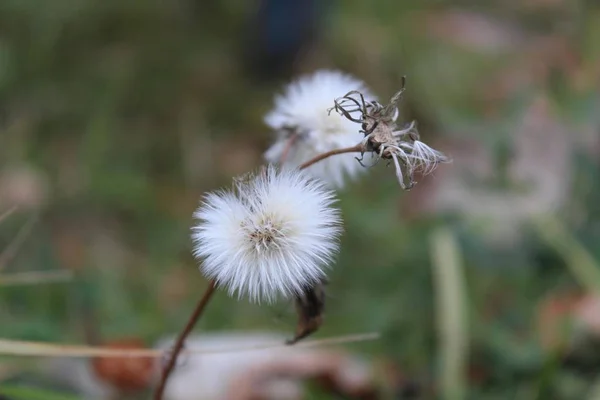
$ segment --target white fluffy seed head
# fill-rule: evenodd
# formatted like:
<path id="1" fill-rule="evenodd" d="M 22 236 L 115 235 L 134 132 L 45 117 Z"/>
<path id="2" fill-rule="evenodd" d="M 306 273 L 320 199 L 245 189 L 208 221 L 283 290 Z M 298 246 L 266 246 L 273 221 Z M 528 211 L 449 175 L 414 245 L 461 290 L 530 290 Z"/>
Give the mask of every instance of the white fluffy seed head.
<path id="1" fill-rule="evenodd" d="M 337 71 L 321 70 L 311 75 L 304 76 L 292 83 L 285 89 L 284 94 L 276 97 L 274 109 L 264 117 L 266 124 L 276 131 L 276 141 L 265 154 L 266 160 L 271 163 L 279 163 L 284 159 L 283 166 L 295 167 L 324 152 L 355 145 L 364 139 L 357 125 L 335 112 L 328 113 L 334 99 L 347 92 L 357 90 L 363 93 L 366 102 L 376 99 L 362 82 L 350 76 Z M 342 187 L 347 179 L 354 179 L 362 169 L 355 159 L 355 154 L 350 153 L 330 157 L 306 169 L 311 175 L 326 182 L 331 187 Z M 295 140 L 289 138 L 296 134 Z"/>
<path id="2" fill-rule="evenodd" d="M 202 260 L 201 268 L 207 278 L 216 280 L 217 284 L 228 288 L 230 295 L 237 293 L 239 297 L 246 295 L 253 301 L 265 300 L 270 303 L 279 297 L 286 298 L 303 292 L 306 288 L 324 277 L 326 268 L 339 248 L 338 239 L 342 229 L 340 211 L 334 207 L 335 195 L 318 181 L 312 179 L 304 171 L 280 169 L 270 166 L 261 172 L 247 176 L 237 181 L 232 190 L 208 194 L 194 215 L 198 222 L 193 228 L 194 255 Z"/>

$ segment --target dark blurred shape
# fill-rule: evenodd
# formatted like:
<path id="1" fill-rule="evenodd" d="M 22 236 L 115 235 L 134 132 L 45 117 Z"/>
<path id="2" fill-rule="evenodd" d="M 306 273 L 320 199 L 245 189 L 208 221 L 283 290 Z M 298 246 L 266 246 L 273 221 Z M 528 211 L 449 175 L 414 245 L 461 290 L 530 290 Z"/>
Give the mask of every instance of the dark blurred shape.
<path id="1" fill-rule="evenodd" d="M 296 296 L 295 300 L 296 310 L 298 314 L 298 322 L 295 336 L 286 342 L 289 345 L 293 345 L 302 339 L 307 337 L 319 329 L 323 322 L 323 316 L 326 296 L 325 289 L 327 282 L 323 281 L 306 288 L 303 294 Z"/>
<path id="2" fill-rule="evenodd" d="M 388 388 L 387 391 L 393 400 L 414 400 L 427 398 L 424 388 L 424 384 L 418 381 L 416 377 L 410 376 L 403 370 L 401 362 L 391 360 L 383 363 L 384 378 L 383 381 Z"/>
<path id="3" fill-rule="evenodd" d="M 399 389 L 397 395 L 397 400 L 414 400 L 422 398 L 422 392 L 421 387 L 419 383 L 414 381 L 408 381 L 402 385 Z"/>
<path id="4" fill-rule="evenodd" d="M 287 78 L 293 73 L 293 67 L 303 49 L 310 45 L 317 37 L 328 7 L 331 0 L 262 0 L 256 14 L 252 17 L 245 32 L 247 36 L 243 41 L 245 63 L 250 73 L 256 78 L 260 80 Z"/>
<path id="5" fill-rule="evenodd" d="M 382 396 L 374 385 L 360 385 L 356 387 L 346 387 L 348 383 L 343 383 L 339 382 L 339 374 L 334 371 L 329 372 L 324 372 L 314 378 L 314 380 L 323 390 L 336 396 L 336 398 L 351 400 L 378 400 L 382 398 Z"/>

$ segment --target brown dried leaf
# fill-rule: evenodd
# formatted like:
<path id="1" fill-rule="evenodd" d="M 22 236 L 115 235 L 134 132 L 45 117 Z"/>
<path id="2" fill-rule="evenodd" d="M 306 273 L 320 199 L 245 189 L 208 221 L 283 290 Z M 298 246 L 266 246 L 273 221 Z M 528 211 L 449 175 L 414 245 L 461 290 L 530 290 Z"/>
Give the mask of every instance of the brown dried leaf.
<path id="1" fill-rule="evenodd" d="M 92 359 L 92 366 L 99 379 L 111 385 L 115 388 L 122 392 L 129 392 L 142 390 L 148 388 L 152 382 L 155 366 L 155 359 L 151 357 L 145 358 L 140 357 L 134 358 L 125 356 L 108 358 L 98 357 Z M 123 339 L 109 342 L 102 346 L 109 349 L 122 349 L 126 350 L 145 349 L 144 343 L 140 339 L 134 338 L 129 339 Z"/>
<path id="2" fill-rule="evenodd" d="M 291 383 L 297 381 L 310 379 L 315 381 L 324 389 L 348 399 L 376 399 L 380 398 L 375 384 L 372 379 L 369 366 L 344 353 L 328 351 L 316 352 L 290 353 L 288 357 L 280 357 L 275 360 L 260 363 L 236 376 L 225 398 L 232 400 L 264 400 L 279 399 L 282 394 L 275 395 L 277 386 L 273 386 L 274 381 L 278 381 Z M 301 399 L 301 392 L 293 393 L 288 385 L 287 399 Z"/>

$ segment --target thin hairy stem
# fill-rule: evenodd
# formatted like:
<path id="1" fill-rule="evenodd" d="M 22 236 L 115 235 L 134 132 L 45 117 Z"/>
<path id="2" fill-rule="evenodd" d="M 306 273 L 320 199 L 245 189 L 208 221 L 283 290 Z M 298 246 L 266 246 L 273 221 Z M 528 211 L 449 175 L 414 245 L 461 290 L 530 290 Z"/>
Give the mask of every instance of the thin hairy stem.
<path id="1" fill-rule="evenodd" d="M 212 280 L 201 299 L 200 299 L 182 332 L 180 334 L 171 353 L 168 361 L 162 372 L 159 384 L 154 394 L 154 400 L 161 400 L 168 379 L 176 364 L 177 358 L 184 346 L 185 340 L 196 324 L 199 319 L 202 315 L 216 288 L 216 282 Z"/>
<path id="2" fill-rule="evenodd" d="M 366 150 L 365 145 L 361 143 L 357 144 L 357 145 L 345 148 L 337 149 L 332 150 L 321 154 L 305 162 L 299 166 L 299 169 L 302 170 L 307 168 L 329 157 L 336 155 L 348 153 L 352 153 L 359 152 L 364 153 Z"/>

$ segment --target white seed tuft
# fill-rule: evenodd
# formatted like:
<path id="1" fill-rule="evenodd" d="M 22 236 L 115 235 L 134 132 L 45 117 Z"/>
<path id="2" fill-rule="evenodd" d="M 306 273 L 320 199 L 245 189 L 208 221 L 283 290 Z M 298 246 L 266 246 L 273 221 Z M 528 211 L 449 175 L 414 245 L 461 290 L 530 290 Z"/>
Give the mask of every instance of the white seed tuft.
<path id="1" fill-rule="evenodd" d="M 198 222 L 193 228 L 194 255 L 203 261 L 201 269 L 207 278 L 216 280 L 217 284 L 228 288 L 230 295 L 237 293 L 239 297 L 247 294 L 252 301 L 264 300 L 271 302 L 280 296 L 285 298 L 302 293 L 307 287 L 321 280 L 339 247 L 338 238 L 341 233 L 341 217 L 338 209 L 333 206 L 336 201 L 334 193 L 302 171 L 284 169 L 278 170 L 272 165 L 260 172 L 237 180 L 232 191 L 224 191 L 208 194 L 194 215 Z"/>
<path id="2" fill-rule="evenodd" d="M 332 102 L 339 94 L 354 90 L 360 90 L 368 101 L 375 99 L 362 82 L 338 71 L 320 70 L 311 75 L 304 76 L 287 86 L 283 95 L 276 96 L 274 109 L 266 115 L 265 121 L 276 133 L 276 141 L 265 153 L 266 161 L 275 164 L 281 163 L 288 167 L 296 167 L 320 154 L 331 150 L 353 146 L 362 140 L 363 136 L 355 124 L 338 114 L 328 112 Z M 306 169 L 309 174 L 327 183 L 331 188 L 342 188 L 347 180 L 356 178 L 362 169 L 356 161 L 354 154 L 344 154 L 326 159 Z"/>

